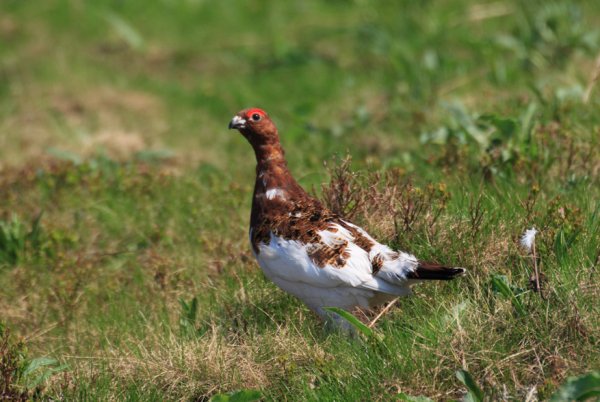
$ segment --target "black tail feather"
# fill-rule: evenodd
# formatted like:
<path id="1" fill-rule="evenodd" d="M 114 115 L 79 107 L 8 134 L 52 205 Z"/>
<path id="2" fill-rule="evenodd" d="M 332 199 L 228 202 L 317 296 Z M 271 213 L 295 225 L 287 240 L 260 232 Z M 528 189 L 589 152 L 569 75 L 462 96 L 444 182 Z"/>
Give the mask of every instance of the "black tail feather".
<path id="1" fill-rule="evenodd" d="M 466 272 L 466 269 L 458 267 L 449 267 L 435 263 L 425 262 L 420 262 L 416 269 L 407 276 L 409 279 L 424 280 L 450 280 L 462 275 Z"/>

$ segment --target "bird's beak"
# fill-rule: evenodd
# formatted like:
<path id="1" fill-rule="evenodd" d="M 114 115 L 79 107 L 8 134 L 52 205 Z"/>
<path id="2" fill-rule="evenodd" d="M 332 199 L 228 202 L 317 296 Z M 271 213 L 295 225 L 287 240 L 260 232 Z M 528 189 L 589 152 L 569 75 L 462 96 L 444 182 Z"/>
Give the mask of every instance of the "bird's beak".
<path id="1" fill-rule="evenodd" d="M 245 128 L 246 120 L 240 116 L 236 115 L 232 119 L 229 124 L 228 128 L 231 129 L 241 129 Z"/>

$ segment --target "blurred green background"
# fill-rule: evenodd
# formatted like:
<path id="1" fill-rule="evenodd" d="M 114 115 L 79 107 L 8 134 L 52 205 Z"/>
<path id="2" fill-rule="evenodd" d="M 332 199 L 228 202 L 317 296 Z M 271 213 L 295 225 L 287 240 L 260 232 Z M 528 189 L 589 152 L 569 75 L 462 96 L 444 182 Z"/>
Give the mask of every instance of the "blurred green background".
<path id="1" fill-rule="evenodd" d="M 243 155 L 245 144 L 223 128 L 229 117 L 243 107 L 258 106 L 270 112 L 281 128 L 295 166 L 317 165 L 333 153 L 351 149 L 357 157 L 391 161 L 407 154 L 423 129 L 434 127 L 443 116 L 439 106 L 456 99 L 480 112 L 502 113 L 506 108 L 549 91 L 584 91 L 593 69 L 593 57 L 599 44 L 594 22 L 599 9 L 595 2 L 484 2 L 458 1 L 386 2 L 356 1 L 250 2 L 170 1 L 145 2 L 127 1 L 46 1 L 41 4 L 7 0 L 2 3 L 0 88 L 2 121 L 1 155 L 3 163 L 44 152 L 49 147 L 76 149 L 98 136 L 129 134 L 134 145 L 172 148 L 198 160 L 231 165 L 229 155 Z"/>

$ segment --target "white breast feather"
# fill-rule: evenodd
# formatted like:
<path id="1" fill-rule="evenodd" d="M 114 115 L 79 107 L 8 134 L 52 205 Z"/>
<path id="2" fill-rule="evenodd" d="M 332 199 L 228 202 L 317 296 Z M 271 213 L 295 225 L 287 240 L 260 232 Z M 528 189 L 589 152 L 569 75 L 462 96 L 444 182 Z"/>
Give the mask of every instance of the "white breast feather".
<path id="1" fill-rule="evenodd" d="M 271 234 L 270 244 L 260 244 L 257 259 L 261 267 L 269 278 L 278 277 L 287 281 L 307 283 L 317 287 L 326 288 L 341 286 L 348 286 L 357 287 L 373 281 L 369 268 L 368 257 L 365 252 L 354 245 L 350 245 L 350 257 L 346 266 L 342 268 L 335 268 L 330 266 L 318 267 L 309 257 L 307 245 L 295 240 L 284 239 Z"/>
<path id="2" fill-rule="evenodd" d="M 285 192 L 281 189 L 277 188 L 273 188 L 266 191 L 265 195 L 267 199 L 271 200 L 275 198 L 278 198 L 285 199 Z"/>

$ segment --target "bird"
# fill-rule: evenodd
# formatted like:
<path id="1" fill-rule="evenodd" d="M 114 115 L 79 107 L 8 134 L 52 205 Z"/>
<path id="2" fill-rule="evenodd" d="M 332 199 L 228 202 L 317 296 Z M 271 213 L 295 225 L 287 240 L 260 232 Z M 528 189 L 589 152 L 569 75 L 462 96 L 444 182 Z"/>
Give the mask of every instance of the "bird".
<path id="1" fill-rule="evenodd" d="M 464 268 L 422 261 L 409 253 L 393 249 L 377 241 L 363 229 L 333 212 L 304 190 L 293 177 L 288 167 L 276 125 L 265 111 L 259 108 L 247 108 L 237 113 L 229 123 L 228 128 L 238 130 L 253 148 L 256 159 L 256 178 L 251 206 L 249 238 L 252 251 L 265 276 L 281 289 L 299 299 L 322 318 L 338 327 L 347 327 L 347 321 L 327 307 L 334 307 L 349 311 L 356 308 L 371 309 L 411 293 L 411 286 L 422 281 L 435 280 L 449 280 L 464 274 Z"/>

